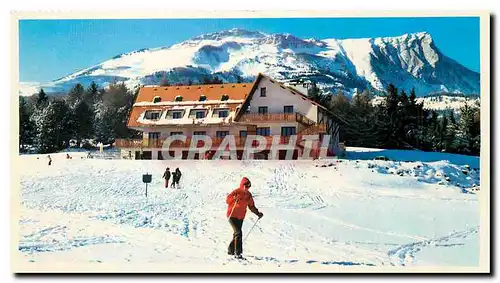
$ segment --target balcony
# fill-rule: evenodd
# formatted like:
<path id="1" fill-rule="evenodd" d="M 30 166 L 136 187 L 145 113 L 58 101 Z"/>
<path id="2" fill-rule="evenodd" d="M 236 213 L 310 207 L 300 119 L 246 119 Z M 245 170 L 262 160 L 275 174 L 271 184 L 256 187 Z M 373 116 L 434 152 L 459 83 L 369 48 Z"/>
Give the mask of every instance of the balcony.
<path id="1" fill-rule="evenodd" d="M 315 122 L 300 113 L 297 112 L 293 113 L 268 113 L 264 114 L 258 113 L 247 113 L 242 115 L 239 122 L 248 122 L 246 123 L 253 122 L 297 122 L 306 125 L 313 125 Z"/>
<path id="2" fill-rule="evenodd" d="M 326 125 L 322 123 L 320 124 L 314 124 L 306 128 L 300 132 L 299 131 L 299 135 L 313 135 L 322 133 L 326 133 Z"/>
<path id="3" fill-rule="evenodd" d="M 296 120 L 296 114 L 294 113 L 269 113 L 265 114 L 253 113 L 248 113 L 241 116 L 240 121 L 243 122 L 276 122 L 280 121 L 295 122 Z"/>

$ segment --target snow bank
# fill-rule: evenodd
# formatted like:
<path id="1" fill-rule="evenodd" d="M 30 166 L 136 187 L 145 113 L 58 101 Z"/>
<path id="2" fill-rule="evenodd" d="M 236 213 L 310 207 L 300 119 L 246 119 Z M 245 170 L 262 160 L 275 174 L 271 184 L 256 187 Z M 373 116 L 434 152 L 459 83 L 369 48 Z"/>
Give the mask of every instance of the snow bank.
<path id="1" fill-rule="evenodd" d="M 427 152 L 416 150 L 393 150 L 352 147 L 347 147 L 347 158 L 351 159 L 368 160 L 372 160 L 378 156 L 385 156 L 394 161 L 417 161 L 426 162 L 445 161 L 457 165 L 467 165 L 478 168 L 480 163 L 480 160 L 478 156 L 471 156 L 456 154 L 436 152 Z"/>

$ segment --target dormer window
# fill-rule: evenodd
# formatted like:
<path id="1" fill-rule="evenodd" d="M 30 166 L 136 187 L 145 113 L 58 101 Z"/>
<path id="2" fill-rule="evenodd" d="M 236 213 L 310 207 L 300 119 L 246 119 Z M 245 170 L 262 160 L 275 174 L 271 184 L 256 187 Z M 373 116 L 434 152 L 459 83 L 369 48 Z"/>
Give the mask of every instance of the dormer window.
<path id="1" fill-rule="evenodd" d="M 184 115 L 184 110 L 168 110 L 166 117 L 168 119 L 181 119 Z"/>
<path id="2" fill-rule="evenodd" d="M 153 103 L 157 103 L 161 102 L 161 97 L 159 96 L 155 96 L 153 100 Z"/>
<path id="3" fill-rule="evenodd" d="M 208 98 L 204 95 L 200 95 L 199 101 L 201 102 L 202 101 L 206 101 L 207 99 Z"/>
<path id="4" fill-rule="evenodd" d="M 228 116 L 228 110 L 220 110 L 222 111 L 218 111 L 219 118 L 224 118 Z"/>
<path id="5" fill-rule="evenodd" d="M 227 109 L 215 109 L 213 113 L 213 117 L 217 117 L 222 118 L 228 117 L 229 113 L 229 110 Z"/>
<path id="6" fill-rule="evenodd" d="M 229 99 L 229 95 L 225 94 L 223 96 L 222 94 L 221 101 L 227 101 Z"/>
<path id="7" fill-rule="evenodd" d="M 144 115 L 144 119 L 151 120 L 159 120 L 159 119 L 161 115 L 161 111 L 159 110 L 149 110 L 151 111 L 146 111 Z"/>
<path id="8" fill-rule="evenodd" d="M 172 114 L 173 119 L 181 119 L 182 117 L 182 112 L 178 111 L 177 112 L 173 112 L 173 116 Z"/>
<path id="9" fill-rule="evenodd" d="M 189 118 L 193 118 L 200 119 L 205 118 L 206 114 L 206 109 L 192 109 L 189 114 Z"/>
<path id="10" fill-rule="evenodd" d="M 175 98 L 176 103 L 177 102 L 179 102 L 183 101 L 183 97 L 181 95 L 177 95 Z"/>

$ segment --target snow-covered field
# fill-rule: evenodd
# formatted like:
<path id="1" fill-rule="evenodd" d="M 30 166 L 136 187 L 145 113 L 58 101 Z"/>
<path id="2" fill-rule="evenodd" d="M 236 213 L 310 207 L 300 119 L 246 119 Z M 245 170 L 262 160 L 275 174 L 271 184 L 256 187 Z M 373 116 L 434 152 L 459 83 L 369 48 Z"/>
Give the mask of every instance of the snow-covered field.
<path id="1" fill-rule="evenodd" d="M 21 199 L 19 227 L 20 239 L 18 249 L 24 268 L 36 268 L 39 263 L 57 269 L 58 264 L 91 264 L 90 270 L 106 267 L 110 270 L 133 270 L 133 266 L 159 265 L 164 272 L 175 271 L 177 266 L 187 266 L 193 271 L 207 270 L 220 271 L 258 271 L 268 267 L 275 271 L 286 270 L 300 271 L 364 269 L 430 267 L 446 268 L 477 267 L 479 263 L 479 213 L 478 194 L 464 193 L 463 189 L 479 183 L 479 158 L 449 154 L 348 148 L 348 159 L 305 161 L 169 161 L 81 159 L 84 153 L 74 153 L 72 160 L 66 160 L 63 154 L 53 154 L 53 165 L 48 167 L 45 156 L 25 155 L 20 157 Z M 249 260 L 240 262 L 228 259 L 227 246 L 232 236 L 232 231 L 225 216 L 227 193 L 236 188 L 244 175 L 250 179 L 256 205 L 264 214 L 244 243 L 244 255 Z M 164 189 L 161 177 L 167 165 L 172 171 L 178 166 L 183 173 L 180 189 Z M 243 226 L 244 239 L 257 217 L 249 212 Z M 142 176 L 145 172 L 154 175 L 146 196 Z M 381 155 L 393 161 L 372 160 Z"/>

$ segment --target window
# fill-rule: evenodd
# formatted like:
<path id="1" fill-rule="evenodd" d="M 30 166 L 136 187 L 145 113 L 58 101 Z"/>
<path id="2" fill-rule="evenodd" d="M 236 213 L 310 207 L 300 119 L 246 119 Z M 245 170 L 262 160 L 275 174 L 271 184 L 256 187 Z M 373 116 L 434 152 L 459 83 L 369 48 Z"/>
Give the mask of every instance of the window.
<path id="1" fill-rule="evenodd" d="M 261 87 L 260 90 L 260 97 L 266 97 L 266 87 Z"/>
<path id="2" fill-rule="evenodd" d="M 150 140 L 153 139 L 159 139 L 160 137 L 160 132 L 150 132 L 149 134 L 148 132 L 148 137 Z"/>
<path id="3" fill-rule="evenodd" d="M 226 110 L 220 110 L 222 111 L 218 111 L 219 117 L 219 118 L 223 118 L 228 117 L 228 111 Z"/>
<path id="4" fill-rule="evenodd" d="M 157 103 L 161 102 L 161 97 L 157 96 L 155 96 L 153 100 L 153 103 Z"/>
<path id="5" fill-rule="evenodd" d="M 183 132 L 171 132 L 170 135 L 172 136 L 179 135 L 183 135 Z"/>
<path id="6" fill-rule="evenodd" d="M 199 101 L 201 102 L 202 101 L 206 101 L 207 97 L 204 95 L 200 95 Z"/>
<path id="7" fill-rule="evenodd" d="M 248 135 L 247 131 L 244 130 L 240 131 L 240 132 L 239 136 L 242 137 L 247 137 L 247 133 Z"/>
<path id="8" fill-rule="evenodd" d="M 150 146 L 157 147 L 159 146 L 159 142 L 160 134 L 159 132 L 151 132 L 149 133 L 148 134 L 148 145 Z"/>
<path id="9" fill-rule="evenodd" d="M 181 119 L 184 115 L 184 110 L 168 110 L 166 117 L 168 119 Z"/>
<path id="10" fill-rule="evenodd" d="M 229 131 L 217 131 L 216 133 L 216 137 L 219 138 L 223 138 L 227 135 L 229 135 Z"/>
<path id="11" fill-rule="evenodd" d="M 207 110 L 203 109 L 204 110 L 198 109 L 194 109 L 190 110 L 188 118 L 191 119 L 195 118 L 198 119 L 205 118 L 206 116 Z"/>
<path id="12" fill-rule="evenodd" d="M 178 111 L 174 112 L 172 114 L 173 119 L 181 119 L 182 117 L 182 112 Z"/>
<path id="13" fill-rule="evenodd" d="M 158 120 L 160 118 L 161 114 L 161 112 L 159 111 L 146 111 L 144 118 L 150 120 Z"/>
<path id="14" fill-rule="evenodd" d="M 266 136 L 270 136 L 270 128 L 268 127 L 260 127 L 262 128 L 257 128 L 256 130 L 256 134 L 259 135 Z"/>
<path id="15" fill-rule="evenodd" d="M 293 106 L 284 106 L 284 113 L 293 113 L 294 111 Z"/>
<path id="16" fill-rule="evenodd" d="M 179 102 L 183 101 L 183 97 L 179 95 L 175 97 L 175 101 L 178 102 Z"/>
<path id="17" fill-rule="evenodd" d="M 225 94 L 223 96 L 222 94 L 221 101 L 227 101 L 229 99 L 229 95 Z"/>
<path id="18" fill-rule="evenodd" d="M 281 135 L 284 136 L 291 136 L 296 134 L 296 127 L 282 127 L 281 130 Z"/>
<path id="19" fill-rule="evenodd" d="M 258 107 L 258 113 L 261 114 L 267 114 L 268 112 L 268 107 L 266 106 L 262 106 Z"/>
<path id="20" fill-rule="evenodd" d="M 206 135 L 206 131 L 194 131 L 193 134 L 194 136 L 201 135 Z"/>

